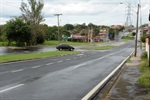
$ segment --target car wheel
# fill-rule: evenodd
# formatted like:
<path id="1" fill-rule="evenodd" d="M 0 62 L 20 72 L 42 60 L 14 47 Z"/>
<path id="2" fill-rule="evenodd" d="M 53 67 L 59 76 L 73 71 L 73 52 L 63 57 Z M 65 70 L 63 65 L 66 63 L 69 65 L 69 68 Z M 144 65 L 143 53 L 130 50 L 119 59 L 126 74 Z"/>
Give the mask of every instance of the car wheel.
<path id="1" fill-rule="evenodd" d="M 69 51 L 73 51 L 72 47 L 71 49 L 70 47 Z"/>

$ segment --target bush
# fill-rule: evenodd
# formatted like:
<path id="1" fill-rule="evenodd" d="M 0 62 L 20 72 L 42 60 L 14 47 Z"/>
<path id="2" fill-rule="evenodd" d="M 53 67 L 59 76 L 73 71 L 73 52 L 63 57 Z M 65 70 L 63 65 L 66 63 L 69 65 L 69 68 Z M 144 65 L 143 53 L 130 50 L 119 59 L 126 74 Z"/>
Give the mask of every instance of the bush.
<path id="1" fill-rule="evenodd" d="M 141 55 L 141 59 L 144 59 L 148 57 L 147 54 L 147 52 L 145 52 Z"/>
<path id="2" fill-rule="evenodd" d="M 141 72 L 146 72 L 144 71 L 150 70 L 148 61 L 149 60 L 145 59 L 141 61 L 139 68 Z"/>

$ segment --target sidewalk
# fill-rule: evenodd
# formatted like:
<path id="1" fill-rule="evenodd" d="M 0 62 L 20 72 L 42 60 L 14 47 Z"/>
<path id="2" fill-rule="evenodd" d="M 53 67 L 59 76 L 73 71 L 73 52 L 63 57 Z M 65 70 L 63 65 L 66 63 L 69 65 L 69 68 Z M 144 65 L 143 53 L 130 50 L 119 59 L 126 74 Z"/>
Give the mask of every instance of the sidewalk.
<path id="1" fill-rule="evenodd" d="M 138 49 L 137 56 L 138 57 L 132 57 L 130 58 L 131 62 L 130 63 L 126 63 L 125 68 L 123 72 L 120 76 L 117 81 L 108 94 L 105 99 L 106 100 L 150 100 L 146 98 L 150 97 L 150 91 L 148 91 L 140 86 L 137 81 L 138 81 L 138 77 L 139 77 L 141 73 L 139 71 L 138 66 L 140 63 L 140 55 L 142 54 L 143 50 Z"/>

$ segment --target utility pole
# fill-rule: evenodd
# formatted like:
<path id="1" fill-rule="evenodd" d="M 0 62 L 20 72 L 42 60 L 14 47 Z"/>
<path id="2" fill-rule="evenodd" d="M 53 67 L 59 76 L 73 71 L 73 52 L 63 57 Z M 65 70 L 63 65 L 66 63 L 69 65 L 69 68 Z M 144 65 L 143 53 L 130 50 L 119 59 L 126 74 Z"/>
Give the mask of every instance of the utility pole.
<path id="1" fill-rule="evenodd" d="M 59 24 L 59 16 L 63 14 L 55 14 L 53 15 L 57 16 L 58 22 L 58 44 L 60 44 L 60 37 Z"/>
<path id="2" fill-rule="evenodd" d="M 140 8 L 139 7 L 140 19 L 140 26 L 142 26 L 142 15 L 141 8 L 142 4 L 141 6 L 141 0 L 139 0 Z M 142 49 L 142 45 L 141 36 L 143 33 L 143 29 L 144 28 L 140 27 L 140 49 Z"/>
<path id="3" fill-rule="evenodd" d="M 136 13 L 137 17 L 136 22 L 136 32 L 135 45 L 135 49 L 134 54 L 135 58 L 137 54 L 137 42 L 138 32 L 138 28 L 139 16 L 139 12 L 140 4 L 138 4 L 137 11 L 137 12 L 129 6 L 125 4 L 127 6 Z M 125 3 L 121 3 L 119 4 L 123 4 Z"/>
<path id="4" fill-rule="evenodd" d="M 137 14 L 136 12 L 137 16 L 136 27 L 136 32 L 135 45 L 135 50 L 134 55 L 136 58 L 137 52 L 137 42 L 138 32 L 138 28 L 139 16 L 139 9 L 140 5 L 138 3 Z"/>

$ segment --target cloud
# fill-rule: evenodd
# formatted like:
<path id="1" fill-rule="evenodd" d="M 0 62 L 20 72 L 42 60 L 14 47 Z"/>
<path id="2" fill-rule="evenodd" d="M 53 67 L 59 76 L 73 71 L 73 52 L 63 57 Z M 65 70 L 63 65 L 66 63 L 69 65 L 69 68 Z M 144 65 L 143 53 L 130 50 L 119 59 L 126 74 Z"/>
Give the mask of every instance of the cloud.
<path id="1" fill-rule="evenodd" d="M 1 17 L 10 18 L 10 17 L 19 16 L 21 15 L 21 12 L 19 8 L 20 6 L 20 1 L 19 3 L 17 2 L 12 2 L 2 1 L 4 2 L 0 2 L 1 4 L 0 3 L 1 8 L 0 6 L 0 11 Z"/>
<path id="2" fill-rule="evenodd" d="M 71 2 L 67 3 L 66 1 L 66 3 L 62 2 L 64 3 L 59 3 L 55 4 L 52 2 L 47 3 L 49 2 L 47 2 L 44 7 L 44 14 L 46 17 L 50 17 L 50 14 L 61 13 L 65 15 L 73 15 L 77 16 L 92 15 L 97 15 L 108 12 L 114 9 L 115 8 L 114 5 L 110 4 L 106 4 L 108 5 L 102 3 L 101 5 L 101 3 L 93 2 L 85 2 L 85 0 L 81 1 L 83 2 L 79 1 L 81 2 Z M 56 2 L 58 0 L 54 1 Z"/>
<path id="3" fill-rule="evenodd" d="M 61 24 L 62 25 L 69 23 L 71 24 L 80 23 L 89 23 L 91 22 L 98 25 L 99 24 L 100 25 L 104 24 L 111 25 L 116 24 L 125 23 L 126 17 L 126 6 L 124 5 L 120 5 L 120 2 L 125 2 L 123 3 L 130 2 L 132 6 L 134 3 L 134 7 L 133 9 L 137 10 L 137 2 L 134 1 L 136 0 L 44 0 L 44 7 L 42 11 L 43 11 L 44 18 L 46 19 L 44 23 L 48 24 L 49 25 L 56 25 L 57 21 L 56 15 L 55 17 L 54 14 L 59 13 L 63 14 L 64 15 L 60 16 Z M 14 16 L 20 16 L 21 14 L 20 8 L 21 2 L 21 0 L 4 0 L 0 1 L 0 6 L 1 22 L 4 22 L 8 20 Z M 147 23 L 147 20 L 144 20 L 147 18 L 149 9 L 148 0 L 141 0 L 142 2 L 142 10 L 141 8 L 142 13 L 143 23 Z M 132 19 L 136 19 L 136 14 L 133 14 Z M 27 2 L 27 0 L 22 0 L 25 2 Z"/>

